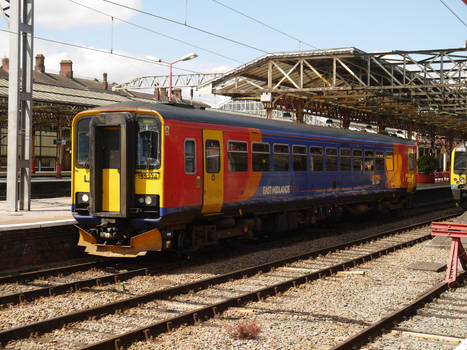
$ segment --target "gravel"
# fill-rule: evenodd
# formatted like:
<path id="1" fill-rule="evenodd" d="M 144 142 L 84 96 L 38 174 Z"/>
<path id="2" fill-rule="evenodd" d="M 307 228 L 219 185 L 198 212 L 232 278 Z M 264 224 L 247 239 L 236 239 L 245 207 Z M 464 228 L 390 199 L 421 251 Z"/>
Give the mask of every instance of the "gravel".
<path id="1" fill-rule="evenodd" d="M 446 260 L 446 251 L 429 248 L 424 244 L 358 266 L 352 270 L 364 271 L 364 275 L 333 276 L 291 289 L 282 296 L 269 298 L 261 302 L 248 304 L 245 308 L 232 308 L 218 318 L 206 322 L 196 327 L 184 327 L 171 333 L 162 335 L 153 342 L 140 342 L 133 345 L 130 349 L 163 349 L 167 348 L 194 349 L 228 348 L 237 349 L 257 348 L 262 349 L 280 348 L 284 349 L 319 348 L 334 345 L 391 311 L 399 307 L 401 302 L 407 302 L 442 278 L 442 273 L 437 273 L 408 270 L 407 266 L 424 256 L 424 260 L 442 262 Z M 41 348 L 52 349 L 55 343 L 61 349 L 75 346 L 68 342 L 95 342 L 103 339 L 114 333 L 121 333 L 136 327 L 141 327 L 171 316 L 259 288 L 303 273 L 305 268 L 316 270 L 328 263 L 334 264 L 339 260 L 345 260 L 355 255 L 353 248 L 345 251 L 292 264 L 269 273 L 242 280 L 225 283 L 203 291 L 179 296 L 167 301 L 155 301 L 116 315 L 108 315 L 99 320 L 81 322 L 54 332 L 54 344 L 43 344 Z M 219 273 L 241 267 L 241 257 L 228 262 L 214 263 L 205 266 L 193 267 L 182 273 L 174 273 L 166 275 L 138 277 L 125 282 L 126 293 L 136 293 L 161 279 L 166 282 L 163 287 L 189 279 L 197 279 L 213 270 Z M 230 338 L 226 326 L 234 327 L 238 322 L 250 323 L 255 320 L 263 327 L 260 336 L 254 340 L 238 340 Z M 27 349 L 32 340 L 31 339 L 12 342 L 8 346 L 14 348 Z M 381 246 L 381 242 L 373 242 L 364 246 L 356 247 L 356 251 L 368 251 L 369 246 Z M 263 252 L 276 260 L 278 250 Z M 66 332 L 68 328 L 86 330 L 79 334 Z M 250 264 L 259 260 L 250 256 L 245 259 Z M 49 333 L 38 339 L 51 338 Z M 428 229 L 419 229 L 417 235 Z M 69 303 L 71 294 L 65 297 Z M 396 238 L 388 238 L 392 243 Z"/>

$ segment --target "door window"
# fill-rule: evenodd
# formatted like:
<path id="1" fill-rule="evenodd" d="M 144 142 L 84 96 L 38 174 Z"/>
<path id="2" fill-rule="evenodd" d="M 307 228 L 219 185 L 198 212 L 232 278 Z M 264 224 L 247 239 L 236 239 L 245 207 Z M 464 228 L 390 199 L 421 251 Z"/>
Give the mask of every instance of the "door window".
<path id="1" fill-rule="evenodd" d="M 205 145 L 206 172 L 209 173 L 218 173 L 220 170 L 220 145 L 219 141 L 215 140 L 206 140 Z"/>

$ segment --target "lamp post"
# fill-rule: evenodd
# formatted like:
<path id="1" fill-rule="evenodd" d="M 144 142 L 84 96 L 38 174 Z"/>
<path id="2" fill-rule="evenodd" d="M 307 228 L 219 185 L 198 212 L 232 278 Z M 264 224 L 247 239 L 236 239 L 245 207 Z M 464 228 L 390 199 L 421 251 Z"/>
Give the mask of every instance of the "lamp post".
<path id="1" fill-rule="evenodd" d="M 183 61 L 187 61 L 195 58 L 199 56 L 195 53 L 190 53 L 172 62 L 168 62 L 161 59 L 160 58 L 156 59 L 156 62 L 161 62 L 169 65 L 170 69 L 169 80 L 169 102 L 173 101 L 172 100 L 172 68 L 173 64 Z"/>

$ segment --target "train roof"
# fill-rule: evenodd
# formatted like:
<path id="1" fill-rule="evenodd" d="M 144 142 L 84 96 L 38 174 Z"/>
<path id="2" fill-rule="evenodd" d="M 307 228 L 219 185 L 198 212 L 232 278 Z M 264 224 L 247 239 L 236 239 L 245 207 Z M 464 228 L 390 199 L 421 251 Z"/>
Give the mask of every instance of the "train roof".
<path id="1" fill-rule="evenodd" d="M 366 141 L 382 143 L 401 144 L 413 145 L 414 143 L 411 141 L 386 135 L 368 133 L 339 128 L 333 128 L 294 123 L 246 116 L 237 114 L 197 109 L 189 105 L 179 105 L 160 103 L 150 103 L 135 101 L 129 101 L 131 102 L 119 103 L 92 109 L 96 111 L 105 110 L 151 110 L 156 111 L 161 114 L 164 119 L 197 122 L 211 124 L 218 124 L 230 126 L 254 128 L 258 129 L 283 132 L 308 136 L 312 135 L 317 136 L 344 139 L 356 139 Z"/>

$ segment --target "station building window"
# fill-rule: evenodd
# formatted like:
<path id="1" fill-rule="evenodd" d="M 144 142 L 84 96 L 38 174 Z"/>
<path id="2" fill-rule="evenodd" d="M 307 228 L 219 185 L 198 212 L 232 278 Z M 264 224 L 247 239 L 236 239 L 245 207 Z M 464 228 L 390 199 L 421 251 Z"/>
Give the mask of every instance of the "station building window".
<path id="1" fill-rule="evenodd" d="M 252 145 L 252 167 L 253 171 L 258 172 L 270 171 L 270 147 L 269 143 L 265 143 L 253 142 Z"/>
<path id="2" fill-rule="evenodd" d="M 196 145 L 195 140 L 191 139 L 187 139 L 186 138 L 184 147 L 185 169 L 185 173 L 188 174 L 195 174 L 196 172 Z"/>
<path id="3" fill-rule="evenodd" d="M 7 163 L 7 128 L 0 128 L 0 168 L 5 169 L 6 171 Z"/>
<path id="4" fill-rule="evenodd" d="M 293 161 L 293 170 L 296 171 L 306 171 L 307 169 L 307 157 L 306 146 L 297 145 L 293 145 L 292 147 Z"/>
<path id="5" fill-rule="evenodd" d="M 349 148 L 341 148 L 340 151 L 340 167 L 341 171 L 350 171 L 351 169 L 351 152 Z"/>
<path id="6" fill-rule="evenodd" d="M 385 170 L 385 166 L 384 153 L 383 151 L 376 151 L 375 166 L 375 170 L 378 171 L 383 171 Z"/>
<path id="7" fill-rule="evenodd" d="M 273 156 L 274 170 L 277 171 L 289 171 L 289 147 L 288 145 L 278 144 L 274 144 L 273 147 L 273 152 L 274 152 Z"/>
<path id="8" fill-rule="evenodd" d="M 326 171 L 337 171 L 338 169 L 338 155 L 337 148 L 326 148 L 326 155 L 325 153 L 326 161 Z"/>
<path id="9" fill-rule="evenodd" d="M 357 172 L 363 171 L 363 159 L 362 154 L 363 156 L 362 150 L 354 149 L 353 152 L 353 171 L 359 171 Z"/>
<path id="10" fill-rule="evenodd" d="M 35 130 L 34 135 L 34 148 L 35 164 L 39 171 L 55 171 L 55 163 L 57 155 L 57 146 L 54 142 L 57 138 L 57 132 L 48 130 Z"/>
<path id="11" fill-rule="evenodd" d="M 365 164 L 365 171 L 374 171 L 374 162 L 375 164 L 374 156 L 374 152 L 371 150 L 365 150 L 364 154 Z"/>
<path id="12" fill-rule="evenodd" d="M 218 173 L 220 170 L 220 145 L 219 141 L 215 140 L 206 140 L 205 147 L 206 168 L 206 172 L 209 173 Z"/>
<path id="13" fill-rule="evenodd" d="M 394 156 L 393 152 L 386 152 L 385 154 L 385 158 L 386 170 L 389 171 L 393 171 L 394 169 Z"/>
<path id="14" fill-rule="evenodd" d="M 310 170 L 313 172 L 318 172 L 323 171 L 323 151 L 322 147 L 312 146 L 310 148 Z"/>
<path id="15" fill-rule="evenodd" d="M 228 170 L 231 172 L 248 172 L 248 146 L 247 142 L 241 141 L 228 141 L 227 149 L 228 163 Z"/>

